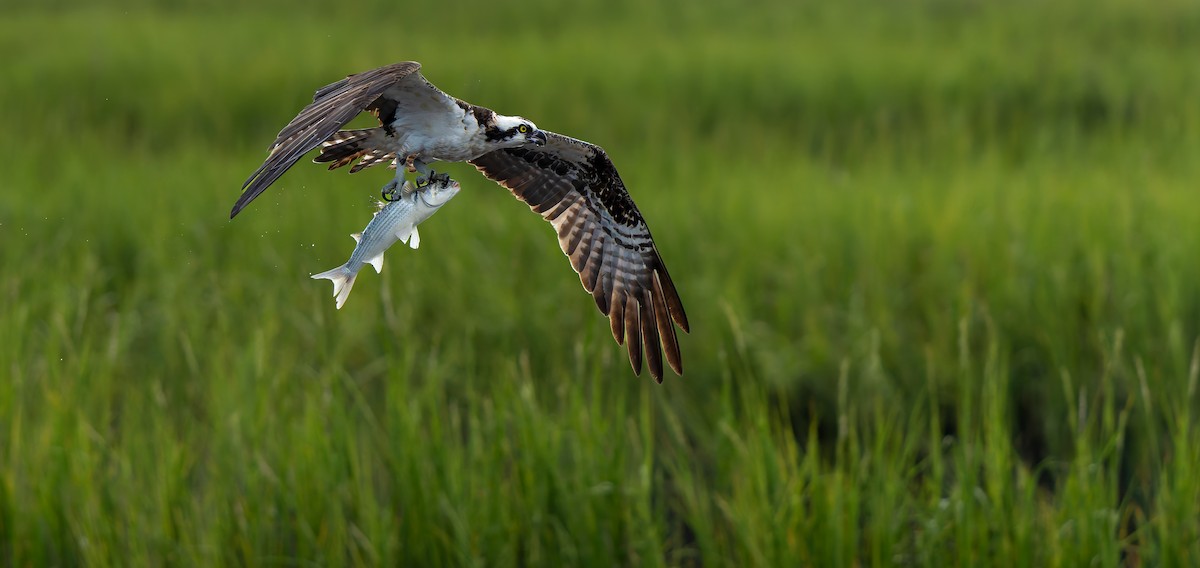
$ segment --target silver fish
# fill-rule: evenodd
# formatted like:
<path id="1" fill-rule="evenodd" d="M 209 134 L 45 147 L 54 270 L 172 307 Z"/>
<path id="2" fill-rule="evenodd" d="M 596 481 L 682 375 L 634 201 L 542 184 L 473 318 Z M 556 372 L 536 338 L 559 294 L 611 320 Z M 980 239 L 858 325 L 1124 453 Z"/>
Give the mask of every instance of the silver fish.
<path id="1" fill-rule="evenodd" d="M 379 274 L 383 265 L 383 253 L 398 240 L 407 243 L 413 249 L 418 249 L 420 241 L 417 225 L 430 217 L 459 192 L 461 188 L 458 182 L 444 178 L 434 180 L 429 184 L 403 196 L 399 200 L 385 203 L 368 223 L 362 232 L 351 235 L 357 243 L 348 261 L 343 265 L 328 271 L 312 275 L 312 279 L 327 279 L 332 281 L 337 309 L 343 306 L 352 288 L 359 270 L 366 264 L 372 265 Z"/>

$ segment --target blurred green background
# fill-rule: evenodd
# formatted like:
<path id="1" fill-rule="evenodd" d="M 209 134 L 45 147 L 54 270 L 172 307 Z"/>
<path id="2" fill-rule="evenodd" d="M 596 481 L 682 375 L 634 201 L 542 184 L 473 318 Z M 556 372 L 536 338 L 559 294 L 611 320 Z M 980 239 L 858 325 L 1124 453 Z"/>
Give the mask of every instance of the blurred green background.
<path id="1" fill-rule="evenodd" d="M 34 2 L 5 7 L 0 36 L 0 376 L 0 565 L 568 565 L 572 566 L 1193 565 L 1200 561 L 1200 454 L 1196 398 L 1200 337 L 1200 6 L 1193 1 L 999 2 L 935 0 L 820 2 L 368 2 Z M 233 222 L 227 211 L 275 135 L 320 86 L 357 71 L 409 59 L 423 62 L 426 77 L 452 95 L 606 147 L 647 219 L 688 311 L 693 333 L 681 338 L 686 373 L 660 385 L 635 376 L 544 222 L 467 165 L 449 168 L 465 192 L 424 226 L 421 250 L 393 249 L 382 276 L 365 271 L 345 309 L 334 311 L 328 284 L 307 277 L 345 261 L 389 172 L 330 173 L 303 160 Z"/>

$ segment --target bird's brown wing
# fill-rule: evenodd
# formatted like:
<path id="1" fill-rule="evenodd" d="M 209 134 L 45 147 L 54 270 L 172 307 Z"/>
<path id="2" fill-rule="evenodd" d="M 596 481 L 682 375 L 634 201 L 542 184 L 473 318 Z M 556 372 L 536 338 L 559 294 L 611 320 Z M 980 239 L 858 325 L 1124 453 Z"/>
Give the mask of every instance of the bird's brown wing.
<path id="1" fill-rule="evenodd" d="M 232 209 L 230 217 L 234 217 L 309 151 L 315 148 L 365 110 L 373 110 L 379 117 L 379 110 L 388 108 L 389 104 L 382 96 L 388 89 L 409 77 L 419 77 L 420 63 L 410 61 L 393 64 L 353 75 L 317 90 L 312 101 L 282 130 L 269 148 L 270 154 L 261 166 L 253 172 L 243 185 L 243 192 Z M 394 110 L 395 104 L 389 103 Z"/>
<path id="2" fill-rule="evenodd" d="M 672 321 L 685 332 L 689 330 L 684 308 L 645 222 L 606 153 L 600 147 L 548 131 L 545 146 L 512 148 L 493 151 L 471 161 L 484 175 L 505 187 L 554 226 L 562 250 L 570 260 L 585 290 L 592 294 L 599 310 L 609 318 L 612 333 L 618 344 L 625 344 L 635 373 L 641 373 L 643 349 L 652 377 L 660 383 L 662 379 L 662 353 L 675 373 L 682 374 L 682 364 L 678 341 Z"/>

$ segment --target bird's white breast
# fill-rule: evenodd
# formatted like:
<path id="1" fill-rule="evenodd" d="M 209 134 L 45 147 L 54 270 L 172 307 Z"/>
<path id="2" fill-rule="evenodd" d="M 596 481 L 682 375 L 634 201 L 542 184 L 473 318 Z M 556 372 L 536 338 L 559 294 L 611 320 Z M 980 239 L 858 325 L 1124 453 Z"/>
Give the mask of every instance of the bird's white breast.
<path id="1" fill-rule="evenodd" d="M 391 125 L 397 134 L 398 154 L 402 156 L 416 155 L 424 161 L 464 161 L 473 159 L 491 150 L 486 144 L 484 135 L 473 114 L 455 105 L 448 105 L 441 97 L 428 95 L 411 98 L 397 110 L 396 116 Z"/>

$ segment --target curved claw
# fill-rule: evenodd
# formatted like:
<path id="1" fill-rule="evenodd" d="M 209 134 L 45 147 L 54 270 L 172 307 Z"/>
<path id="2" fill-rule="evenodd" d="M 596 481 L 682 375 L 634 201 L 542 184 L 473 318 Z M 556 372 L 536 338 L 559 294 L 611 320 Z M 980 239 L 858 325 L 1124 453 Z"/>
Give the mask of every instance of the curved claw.
<path id="1" fill-rule="evenodd" d="M 438 173 L 430 169 L 427 176 L 418 176 L 415 181 L 416 188 L 422 188 L 436 182 L 437 183 L 449 183 L 451 180 L 449 173 Z"/>
<path id="2" fill-rule="evenodd" d="M 396 201 L 402 198 L 402 188 L 398 187 L 398 182 L 394 179 L 386 184 L 381 190 L 381 196 L 383 200 L 389 202 Z"/>

